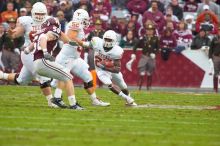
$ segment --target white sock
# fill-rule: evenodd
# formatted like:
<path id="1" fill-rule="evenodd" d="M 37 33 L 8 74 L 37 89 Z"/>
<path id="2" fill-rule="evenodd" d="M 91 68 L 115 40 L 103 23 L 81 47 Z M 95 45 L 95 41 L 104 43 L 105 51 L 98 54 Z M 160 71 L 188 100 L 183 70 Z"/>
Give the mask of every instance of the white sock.
<path id="1" fill-rule="evenodd" d="M 132 97 L 130 97 L 126 95 L 121 91 L 118 95 L 122 97 L 123 99 L 127 100 L 131 98 Z"/>
<path id="2" fill-rule="evenodd" d="M 76 104 L 76 100 L 75 95 L 71 95 L 73 96 L 69 96 L 68 98 L 70 106 L 75 105 Z"/>
<path id="3" fill-rule="evenodd" d="M 48 101 L 52 100 L 50 99 L 53 98 L 52 94 L 46 96 L 47 101 Z"/>
<path id="4" fill-rule="evenodd" d="M 54 97 L 57 98 L 61 98 L 62 94 L 62 90 L 58 88 L 56 88 L 54 93 Z"/>
<path id="5" fill-rule="evenodd" d="M 2 72 L 1 74 L 0 72 L 0 79 L 8 80 L 8 78 L 9 74 L 7 73 Z"/>
<path id="6" fill-rule="evenodd" d="M 92 101 L 96 100 L 97 99 L 96 94 L 95 92 L 91 94 L 90 97 Z"/>

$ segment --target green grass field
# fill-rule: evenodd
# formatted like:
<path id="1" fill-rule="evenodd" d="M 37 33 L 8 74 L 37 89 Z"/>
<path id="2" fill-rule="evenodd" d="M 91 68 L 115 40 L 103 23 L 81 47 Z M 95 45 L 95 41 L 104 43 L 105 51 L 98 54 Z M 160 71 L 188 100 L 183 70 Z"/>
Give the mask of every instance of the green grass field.
<path id="1" fill-rule="evenodd" d="M 90 146 L 92 145 L 97 146 L 220 146 L 220 110 L 214 110 L 200 109 L 200 107 L 220 105 L 220 99 L 219 94 L 191 94 L 160 92 L 156 91 L 148 92 L 144 91 L 140 92 L 134 90 L 130 91 L 135 98 L 137 103 L 141 105 L 157 105 L 157 107 L 152 106 L 148 107 L 136 108 L 126 107 L 123 100 L 113 94 L 106 89 L 97 89 L 97 95 L 102 97 L 103 100 L 111 102 L 111 107 L 95 107 L 90 104 L 89 98 L 85 91 L 80 88 L 76 88 L 76 93 L 78 100 L 87 110 L 82 111 L 78 111 L 66 109 L 52 109 L 48 107 L 45 98 L 41 95 L 39 87 L 0 86 L 0 146 L 81 146 L 85 145 Z M 177 108 L 182 106 L 182 109 Z M 174 107 L 169 105 L 175 105 Z"/>

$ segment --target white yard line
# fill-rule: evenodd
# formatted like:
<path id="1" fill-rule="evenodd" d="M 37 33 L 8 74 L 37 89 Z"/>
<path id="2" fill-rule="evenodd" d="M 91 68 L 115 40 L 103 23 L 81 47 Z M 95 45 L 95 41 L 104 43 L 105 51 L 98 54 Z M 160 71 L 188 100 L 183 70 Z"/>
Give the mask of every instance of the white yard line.
<path id="1" fill-rule="evenodd" d="M 215 106 L 193 106 L 177 105 L 166 105 L 150 104 L 145 104 L 141 105 L 138 105 L 133 108 L 151 108 L 166 109 L 181 109 L 185 110 L 183 109 L 192 110 L 213 110 L 218 108 Z"/>

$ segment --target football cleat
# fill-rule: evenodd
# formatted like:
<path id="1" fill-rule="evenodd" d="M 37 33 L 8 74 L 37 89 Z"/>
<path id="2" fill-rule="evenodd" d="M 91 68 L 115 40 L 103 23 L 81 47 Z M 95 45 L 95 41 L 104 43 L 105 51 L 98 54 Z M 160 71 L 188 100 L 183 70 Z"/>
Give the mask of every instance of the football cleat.
<path id="1" fill-rule="evenodd" d="M 107 102 L 103 102 L 102 100 L 96 99 L 92 101 L 92 105 L 97 106 L 104 106 L 102 107 L 106 106 L 109 106 L 111 104 Z"/>
<path id="2" fill-rule="evenodd" d="M 51 107 L 56 107 L 56 106 L 60 108 L 67 108 L 67 107 L 63 101 L 62 98 L 51 98 L 51 104 L 52 102 L 51 106 L 52 105 Z"/>
<path id="3" fill-rule="evenodd" d="M 126 103 L 126 106 L 129 106 L 134 107 L 138 105 L 134 102 L 130 103 Z"/>
<path id="4" fill-rule="evenodd" d="M 135 103 L 133 98 L 130 98 L 126 100 L 126 105 L 129 106 L 137 106 L 137 104 Z"/>
<path id="5" fill-rule="evenodd" d="M 77 103 L 76 104 L 69 107 L 71 109 L 80 110 L 84 110 L 84 108 Z"/>

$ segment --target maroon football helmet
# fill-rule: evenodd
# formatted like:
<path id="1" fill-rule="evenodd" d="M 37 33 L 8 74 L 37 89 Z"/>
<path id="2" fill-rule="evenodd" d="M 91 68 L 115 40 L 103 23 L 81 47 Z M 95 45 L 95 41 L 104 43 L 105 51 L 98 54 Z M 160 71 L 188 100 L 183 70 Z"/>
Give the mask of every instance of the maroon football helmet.
<path id="1" fill-rule="evenodd" d="M 48 19 L 41 25 L 41 27 L 44 33 L 46 33 L 50 31 L 54 33 L 53 34 L 57 36 L 58 38 L 60 36 L 61 32 L 61 27 L 59 21 L 52 17 Z"/>

